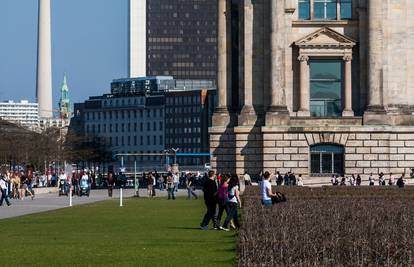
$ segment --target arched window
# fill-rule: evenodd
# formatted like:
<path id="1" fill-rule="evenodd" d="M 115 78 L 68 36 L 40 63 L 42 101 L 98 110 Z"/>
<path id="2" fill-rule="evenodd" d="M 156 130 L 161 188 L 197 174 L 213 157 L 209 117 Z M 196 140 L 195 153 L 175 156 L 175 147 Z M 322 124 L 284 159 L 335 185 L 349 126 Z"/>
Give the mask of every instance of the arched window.
<path id="1" fill-rule="evenodd" d="M 311 175 L 330 175 L 335 174 L 342 175 L 344 172 L 344 154 L 345 150 L 343 146 L 331 144 L 320 144 L 312 146 L 310 149 L 311 159 Z"/>

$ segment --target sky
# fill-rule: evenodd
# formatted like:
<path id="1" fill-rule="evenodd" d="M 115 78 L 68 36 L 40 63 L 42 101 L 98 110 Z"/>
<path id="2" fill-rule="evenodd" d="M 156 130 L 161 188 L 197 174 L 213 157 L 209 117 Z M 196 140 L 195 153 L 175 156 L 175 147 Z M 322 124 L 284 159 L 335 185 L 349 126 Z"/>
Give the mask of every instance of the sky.
<path id="1" fill-rule="evenodd" d="M 52 66 L 54 107 L 58 106 L 60 91 L 64 73 L 67 73 L 70 96 L 72 103 L 86 100 L 89 96 L 102 94 L 110 92 L 110 83 L 112 79 L 127 77 L 128 65 L 128 0 L 51 0 L 52 4 L 51 12 L 52 20 Z M 35 101 L 36 91 L 37 34 L 38 0 L 0 0 L 0 100 L 26 100 Z"/>

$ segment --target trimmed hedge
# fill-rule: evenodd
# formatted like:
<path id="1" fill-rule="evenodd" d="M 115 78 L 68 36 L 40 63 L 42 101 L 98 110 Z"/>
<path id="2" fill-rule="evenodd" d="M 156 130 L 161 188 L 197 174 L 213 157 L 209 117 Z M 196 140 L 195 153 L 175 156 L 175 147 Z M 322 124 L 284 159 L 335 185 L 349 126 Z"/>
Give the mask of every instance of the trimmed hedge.
<path id="1" fill-rule="evenodd" d="M 263 207 L 260 202 L 260 197 L 259 187 L 247 187 L 243 197 L 244 203 L 242 221 L 242 226 L 239 233 L 238 256 L 238 266 L 394 266 L 414 266 L 414 188 L 401 189 L 388 187 L 326 187 L 322 188 L 286 187 L 276 189 L 286 194 L 287 202 L 268 207 Z"/>

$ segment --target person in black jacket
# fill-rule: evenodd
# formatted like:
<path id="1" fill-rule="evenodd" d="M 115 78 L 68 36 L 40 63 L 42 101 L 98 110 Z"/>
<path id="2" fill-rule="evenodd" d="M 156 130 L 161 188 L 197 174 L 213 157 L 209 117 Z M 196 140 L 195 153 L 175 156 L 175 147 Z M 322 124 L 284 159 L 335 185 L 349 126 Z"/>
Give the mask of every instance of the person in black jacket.
<path id="1" fill-rule="evenodd" d="M 208 225 L 211 219 L 213 221 L 213 225 L 217 225 L 216 223 L 216 219 L 215 214 L 216 216 L 217 197 L 217 193 L 218 189 L 214 171 L 209 171 L 208 175 L 208 179 L 204 182 L 203 190 L 204 196 L 204 200 L 207 210 L 202 222 L 201 223 L 200 228 L 203 230 L 209 230 Z"/>

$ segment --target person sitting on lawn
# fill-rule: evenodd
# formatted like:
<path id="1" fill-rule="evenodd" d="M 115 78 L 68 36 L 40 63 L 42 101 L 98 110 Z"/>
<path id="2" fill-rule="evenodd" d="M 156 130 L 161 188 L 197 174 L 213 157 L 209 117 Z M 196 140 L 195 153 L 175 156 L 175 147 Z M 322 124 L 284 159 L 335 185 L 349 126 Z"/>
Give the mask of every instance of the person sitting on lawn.
<path id="1" fill-rule="evenodd" d="M 262 200 L 262 204 L 265 206 L 271 206 L 272 204 L 272 200 L 271 198 L 276 195 L 272 190 L 270 180 L 270 174 L 267 170 L 264 174 L 263 181 L 261 184 L 261 190 Z"/>

